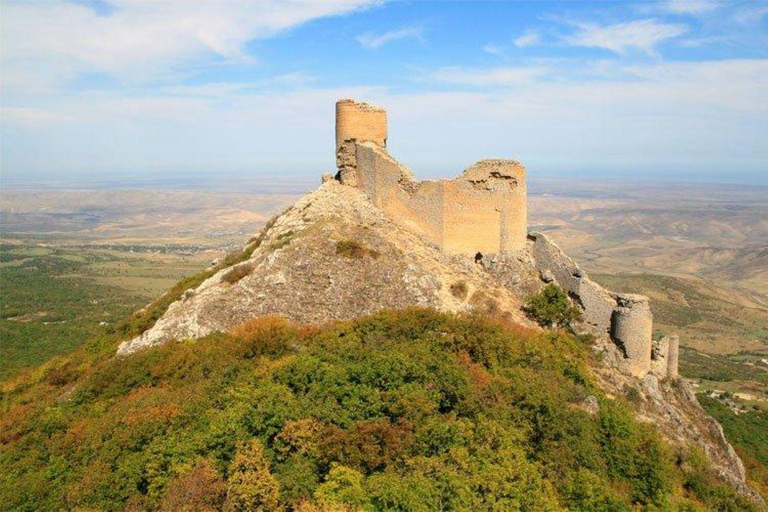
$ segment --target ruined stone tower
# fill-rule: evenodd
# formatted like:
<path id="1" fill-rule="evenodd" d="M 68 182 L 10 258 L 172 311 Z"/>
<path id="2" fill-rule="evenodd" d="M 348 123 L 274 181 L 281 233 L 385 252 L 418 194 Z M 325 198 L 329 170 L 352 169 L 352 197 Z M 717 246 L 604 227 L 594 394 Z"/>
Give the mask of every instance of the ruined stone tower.
<path id="1" fill-rule="evenodd" d="M 452 180 L 417 181 L 410 170 L 395 160 L 386 150 L 387 136 L 387 115 L 385 109 L 346 99 L 336 103 L 336 149 L 338 176 L 342 183 L 360 188 L 396 223 L 421 236 L 450 253 L 467 254 L 488 254 L 509 253 L 522 250 L 526 247 L 527 225 L 527 196 L 524 166 L 513 160 L 483 160 L 467 168 L 460 177 Z"/>
<path id="2" fill-rule="evenodd" d="M 363 142 L 372 142 L 382 147 L 386 147 L 387 133 L 387 113 L 384 109 L 349 99 L 345 99 L 336 102 L 336 148 L 337 152 L 345 141 L 352 140 Z"/>

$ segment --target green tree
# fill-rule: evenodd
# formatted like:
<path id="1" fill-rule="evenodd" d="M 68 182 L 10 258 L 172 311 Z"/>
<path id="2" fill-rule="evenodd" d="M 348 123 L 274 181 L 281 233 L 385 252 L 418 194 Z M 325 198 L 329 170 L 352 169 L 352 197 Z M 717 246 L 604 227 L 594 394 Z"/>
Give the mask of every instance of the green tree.
<path id="1" fill-rule="evenodd" d="M 554 284 L 549 284 L 537 294 L 529 298 L 526 304 L 525 309 L 526 313 L 540 325 L 544 327 L 568 327 L 573 321 L 580 321 L 582 317 L 581 310 L 572 304 L 569 298 L 562 288 Z"/>
<path id="2" fill-rule="evenodd" d="M 263 452 L 263 447 L 257 439 L 253 439 L 246 448 L 238 452 L 230 466 L 229 488 L 225 505 L 226 510 L 274 510 L 278 508 L 279 492 L 279 483 L 271 474 L 269 470 L 269 464 Z"/>
<path id="3" fill-rule="evenodd" d="M 351 468 L 339 465 L 335 465 L 330 471 L 325 482 L 318 487 L 314 495 L 318 503 L 331 507 L 331 508 L 346 505 L 354 506 L 356 508 L 361 508 L 368 504 L 368 497 L 363 485 L 364 479 L 363 474 Z"/>

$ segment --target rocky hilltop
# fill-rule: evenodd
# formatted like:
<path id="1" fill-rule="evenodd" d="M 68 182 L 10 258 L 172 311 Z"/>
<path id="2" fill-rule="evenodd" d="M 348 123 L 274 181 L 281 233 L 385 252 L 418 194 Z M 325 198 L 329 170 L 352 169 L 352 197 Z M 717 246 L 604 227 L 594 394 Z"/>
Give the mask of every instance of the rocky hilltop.
<path id="1" fill-rule="evenodd" d="M 526 298 L 556 278 L 553 271 L 539 268 L 535 256 L 536 236 L 531 236 L 526 249 L 513 256 L 501 255 L 491 259 L 448 254 L 395 224 L 360 191 L 330 179 L 317 190 L 305 196 L 279 217 L 253 243 L 258 245 L 248 260 L 222 269 L 172 304 L 155 325 L 139 336 L 120 344 L 118 355 L 123 356 L 171 341 L 202 337 L 216 331 L 227 331 L 255 316 L 280 315 L 298 323 L 313 324 L 362 316 L 386 308 L 397 309 L 418 306 L 454 313 L 478 312 L 505 317 L 510 321 L 536 328 L 521 310 Z M 745 484 L 744 467 L 717 423 L 703 411 L 685 380 L 664 378 L 664 369 L 657 369 L 639 378 L 622 368 L 625 357 L 608 336 L 596 338 L 594 348 L 604 362 L 593 371 L 606 392 L 615 396 L 624 395 L 631 389 L 637 391 L 637 414 L 641 420 L 657 424 L 665 438 L 678 445 L 693 441 L 702 447 L 719 473 L 741 491 L 754 496 Z M 591 281 L 580 269 L 581 280 Z"/>
<path id="2" fill-rule="evenodd" d="M 255 316 L 280 315 L 298 323 L 313 324 L 335 320 L 350 319 L 386 308 L 397 309 L 413 306 L 427 307 L 447 312 L 490 311 L 527 325 L 533 325 L 520 310 L 524 298 L 536 290 L 541 282 L 527 252 L 504 263 L 520 269 L 512 278 L 514 286 L 506 286 L 485 269 L 486 262 L 448 254 L 395 224 L 359 190 L 331 180 L 304 197 L 276 219 L 257 241 L 258 246 L 248 260 L 231 267 L 222 269 L 195 289 L 190 289 L 145 333 L 120 345 L 118 354 L 124 355 L 169 341 L 201 337 L 215 331 L 225 331 Z"/>
<path id="3" fill-rule="evenodd" d="M 337 147 L 339 174 L 324 177 L 321 187 L 298 201 L 249 242 L 247 259 L 216 271 L 201 284 L 184 292 L 149 329 L 120 345 L 116 355 L 124 357 L 147 348 L 178 340 L 201 338 L 218 331 L 228 331 L 256 317 L 278 315 L 302 325 L 352 319 L 386 309 L 421 307 L 452 313 L 484 313 L 532 328 L 538 328 L 522 311 L 526 299 L 550 283 L 559 284 L 582 311 L 584 320 L 573 326 L 577 332 L 591 335 L 597 363 L 592 370 L 596 381 L 609 396 L 633 396 L 638 419 L 656 424 L 666 440 L 683 448 L 692 442 L 702 449 L 717 472 L 741 492 L 759 500 L 746 485 L 744 466 L 725 438 L 719 425 L 701 409 L 690 386 L 677 375 L 677 337 L 652 340 L 652 319 L 648 297 L 605 291 L 543 234 L 520 231 L 526 222 L 525 169 L 516 161 L 495 160 L 479 162 L 454 181 L 420 182 L 386 152 L 386 113 L 380 109 L 344 100 L 337 105 Z"/>

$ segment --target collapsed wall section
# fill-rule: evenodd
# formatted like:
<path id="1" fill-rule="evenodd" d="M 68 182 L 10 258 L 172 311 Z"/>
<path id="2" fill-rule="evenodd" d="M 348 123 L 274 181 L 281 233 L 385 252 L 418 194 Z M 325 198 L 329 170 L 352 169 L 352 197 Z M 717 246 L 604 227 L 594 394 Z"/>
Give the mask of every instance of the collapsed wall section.
<path id="1" fill-rule="evenodd" d="M 648 298 L 642 295 L 613 293 L 606 290 L 589 278 L 572 259 L 568 256 L 544 234 L 534 232 L 528 236 L 533 243 L 533 255 L 536 265 L 540 272 L 551 276 L 583 310 L 583 330 L 599 336 L 608 336 L 623 353 L 622 369 L 629 374 L 642 378 L 651 370 L 652 358 L 652 315 Z M 674 368 L 666 368 L 671 358 L 667 356 L 668 351 L 665 347 L 665 365 L 658 373 L 677 376 L 677 343 L 674 345 Z"/>
<path id="2" fill-rule="evenodd" d="M 355 166 L 354 177 L 344 172 L 341 177 L 343 183 L 355 185 L 364 190 L 373 203 L 382 210 L 397 224 L 438 246 L 443 246 L 443 214 L 445 199 L 445 191 L 440 182 L 428 181 L 418 182 L 413 179 L 412 172 L 393 158 L 382 148 L 376 144 L 369 143 L 354 144 L 355 156 Z"/>
<path id="3" fill-rule="evenodd" d="M 340 178 L 343 183 L 359 187 L 368 195 L 374 204 L 385 212 L 396 223 L 423 237 L 449 252 L 475 255 L 476 253 L 491 254 L 521 250 L 526 246 L 527 205 L 524 167 L 517 162 L 509 160 L 486 160 L 476 163 L 454 180 L 416 181 L 411 171 L 399 163 L 377 144 L 369 142 L 357 143 L 344 142 L 341 153 L 345 155 L 354 149 L 354 157 L 345 160 L 345 166 L 340 168 Z M 346 165 L 346 161 L 354 161 L 354 166 Z"/>
<path id="4" fill-rule="evenodd" d="M 480 161 L 468 168 L 456 179 L 443 182 L 445 191 L 444 225 L 444 248 L 452 252 L 472 254 L 477 252 L 486 253 L 512 252 L 525 249 L 527 237 L 527 193 L 525 179 L 525 169 L 520 163 L 510 160 L 490 159 Z"/>

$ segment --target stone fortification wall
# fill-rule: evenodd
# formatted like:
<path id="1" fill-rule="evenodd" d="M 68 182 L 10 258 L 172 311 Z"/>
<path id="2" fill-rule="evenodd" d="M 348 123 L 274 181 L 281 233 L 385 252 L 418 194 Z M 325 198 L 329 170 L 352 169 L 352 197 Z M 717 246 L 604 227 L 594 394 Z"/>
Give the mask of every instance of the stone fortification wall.
<path id="1" fill-rule="evenodd" d="M 411 171 L 399 163 L 377 144 L 369 142 L 354 143 L 354 173 L 347 164 L 340 170 L 341 182 L 363 189 L 375 205 L 383 210 L 396 223 L 420 235 L 449 252 L 469 254 L 509 252 L 524 249 L 526 242 L 527 210 L 524 166 L 512 160 L 484 160 L 475 164 L 454 180 L 416 181 Z M 342 153 L 348 152 L 348 146 L 344 144 Z"/>
<path id="2" fill-rule="evenodd" d="M 533 243 L 532 251 L 535 263 L 545 280 L 555 280 L 583 309 L 583 330 L 599 336 L 608 336 L 621 350 L 624 356 L 621 369 L 635 376 L 642 377 L 652 370 L 652 315 L 648 298 L 641 295 L 612 293 L 606 290 L 589 278 L 583 270 L 545 235 L 541 233 L 531 233 L 529 237 Z M 674 368 L 667 368 L 671 360 L 669 342 L 665 342 L 664 355 L 658 358 L 660 367 L 654 369 L 654 373 L 677 375 L 677 346 L 675 342 Z"/>
<path id="3" fill-rule="evenodd" d="M 477 252 L 487 253 L 512 252 L 525 249 L 527 237 L 527 190 L 525 178 L 526 170 L 520 163 L 512 160 L 489 159 L 480 161 L 469 167 L 456 179 L 442 182 L 445 192 L 444 225 L 444 247 L 452 252 L 473 254 Z"/>
<path id="4" fill-rule="evenodd" d="M 419 182 L 414 179 L 411 171 L 393 158 L 382 148 L 373 142 L 354 144 L 355 158 L 355 170 L 352 177 L 343 172 L 341 179 L 343 183 L 357 186 L 366 192 L 373 204 L 380 208 L 397 224 L 419 235 L 435 245 L 443 246 L 443 213 L 445 201 L 445 190 L 438 182 Z"/>
<path id="5" fill-rule="evenodd" d="M 583 309 L 584 329 L 594 334 L 605 336 L 610 334 L 611 318 L 617 302 L 609 292 L 587 277 L 580 267 L 544 234 L 533 232 L 528 236 L 533 242 L 533 255 L 537 267 L 543 275 L 550 273 L 554 279 Z"/>
<path id="6" fill-rule="evenodd" d="M 428 181 L 416 181 L 411 171 L 392 158 L 386 150 L 387 130 L 387 115 L 384 109 L 351 100 L 340 100 L 336 105 L 336 150 L 338 178 L 342 183 L 362 189 L 392 220 L 449 252 L 475 255 L 476 253 L 493 254 L 525 250 L 527 238 L 527 194 L 524 167 L 517 162 L 509 160 L 483 160 L 466 169 L 462 175 L 454 180 Z"/>
<path id="7" fill-rule="evenodd" d="M 373 142 L 382 147 L 386 147 L 387 135 L 387 111 L 381 108 L 349 99 L 345 99 L 336 102 L 336 150 L 338 151 L 343 143 L 349 140 Z"/>
<path id="8" fill-rule="evenodd" d="M 663 337 L 659 340 L 653 342 L 651 369 L 650 372 L 660 378 L 666 378 L 673 380 L 678 378 L 679 339 L 677 335 Z"/>

